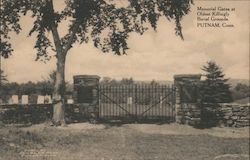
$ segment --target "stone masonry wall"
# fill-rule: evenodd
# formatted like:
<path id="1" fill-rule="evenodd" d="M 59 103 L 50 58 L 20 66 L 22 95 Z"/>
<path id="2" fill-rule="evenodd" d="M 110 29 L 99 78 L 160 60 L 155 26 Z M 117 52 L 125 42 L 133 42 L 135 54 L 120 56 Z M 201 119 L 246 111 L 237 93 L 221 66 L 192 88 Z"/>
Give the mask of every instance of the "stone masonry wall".
<path id="1" fill-rule="evenodd" d="M 220 123 L 222 125 L 230 127 L 244 127 L 249 126 L 250 114 L 249 116 L 250 110 L 250 106 L 246 104 L 245 105 L 239 104 L 218 104 L 220 105 L 219 110 L 221 112 Z"/>
<path id="2" fill-rule="evenodd" d="M 199 74 L 183 74 L 181 75 L 175 75 L 174 78 L 174 83 L 176 87 L 176 122 L 178 123 L 192 125 L 199 125 L 200 121 L 200 116 L 201 112 L 199 104 L 197 102 L 197 97 L 193 95 L 194 93 L 195 92 L 191 92 L 199 81 L 200 81 L 201 75 Z"/>
<path id="3" fill-rule="evenodd" d="M 195 103 L 182 103 L 178 109 L 177 113 L 176 113 L 178 118 L 176 119 L 180 120 L 176 123 L 186 124 L 194 126 L 199 125 L 200 121 L 200 117 L 201 111 L 199 106 Z"/>
<path id="4" fill-rule="evenodd" d="M 15 104 L 11 105 L 0 105 L 0 122 L 7 124 L 14 123 L 30 123 L 34 124 L 38 123 L 42 123 L 46 121 L 50 121 L 52 117 L 53 112 L 53 108 L 52 104 L 29 104 L 25 105 L 19 104 Z M 96 107 L 89 104 L 66 104 L 65 109 L 65 114 L 66 122 L 68 123 L 73 122 L 77 122 L 88 121 L 93 122 L 93 118 L 97 118 L 92 114 L 98 112 L 98 109 L 96 112 Z"/>

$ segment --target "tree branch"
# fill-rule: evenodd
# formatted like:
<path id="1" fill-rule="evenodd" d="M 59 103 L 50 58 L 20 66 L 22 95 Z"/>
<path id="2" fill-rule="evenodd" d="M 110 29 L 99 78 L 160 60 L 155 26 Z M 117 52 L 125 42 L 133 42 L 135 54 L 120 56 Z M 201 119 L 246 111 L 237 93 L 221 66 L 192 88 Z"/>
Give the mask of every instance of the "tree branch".
<path id="1" fill-rule="evenodd" d="M 54 24 L 53 26 L 52 24 L 51 29 L 54 41 L 55 46 L 56 48 L 57 54 L 60 53 L 64 53 L 61 51 L 63 51 L 60 38 L 57 28 Z"/>
<path id="2" fill-rule="evenodd" d="M 63 51 L 65 55 L 66 55 L 68 51 L 72 46 L 73 42 L 74 44 L 74 39 L 76 35 L 77 29 L 78 31 L 79 24 L 75 21 L 72 27 L 71 32 L 71 33 L 67 42 L 65 46 Z"/>
<path id="3" fill-rule="evenodd" d="M 51 29 L 54 41 L 54 42 L 56 49 L 57 54 L 56 55 L 59 56 L 58 54 L 61 53 L 59 54 L 63 54 L 63 50 L 60 37 L 58 31 L 57 26 L 54 20 L 51 25 Z M 53 11 L 54 14 L 54 9 L 52 0 L 49 0 L 49 3 L 51 3 L 51 8 Z M 50 15 L 53 16 L 55 15 Z"/>

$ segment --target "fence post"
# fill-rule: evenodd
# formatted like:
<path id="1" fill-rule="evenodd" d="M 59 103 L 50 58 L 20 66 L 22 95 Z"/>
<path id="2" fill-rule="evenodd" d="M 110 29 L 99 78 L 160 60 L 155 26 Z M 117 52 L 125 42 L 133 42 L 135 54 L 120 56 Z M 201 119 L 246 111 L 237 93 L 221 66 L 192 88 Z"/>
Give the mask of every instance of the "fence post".
<path id="1" fill-rule="evenodd" d="M 180 123 L 181 123 L 181 115 L 180 117 L 178 113 L 181 106 L 180 93 L 180 86 L 177 86 L 176 83 L 174 87 L 176 88 L 176 91 L 175 102 L 176 100 L 175 105 L 175 122 Z"/>
<path id="2" fill-rule="evenodd" d="M 176 122 L 179 123 L 193 124 L 197 124 L 199 120 L 197 119 L 200 119 L 196 117 L 196 110 L 198 110 L 199 106 L 199 105 L 197 102 L 197 97 L 194 98 L 195 95 L 191 92 L 194 85 L 197 85 L 200 81 L 201 75 L 199 74 L 184 74 L 182 75 L 175 75 L 174 78 L 174 83 L 176 87 Z M 191 88 L 186 88 L 191 85 Z"/>
<path id="3" fill-rule="evenodd" d="M 81 113 L 83 116 L 87 114 L 90 119 L 91 120 L 100 118 L 99 117 L 99 81 L 100 77 L 95 75 L 77 75 L 73 77 L 74 81 L 74 92 L 73 99 L 75 104 L 76 102 L 79 107 L 79 109 L 83 111 L 85 113 Z"/>

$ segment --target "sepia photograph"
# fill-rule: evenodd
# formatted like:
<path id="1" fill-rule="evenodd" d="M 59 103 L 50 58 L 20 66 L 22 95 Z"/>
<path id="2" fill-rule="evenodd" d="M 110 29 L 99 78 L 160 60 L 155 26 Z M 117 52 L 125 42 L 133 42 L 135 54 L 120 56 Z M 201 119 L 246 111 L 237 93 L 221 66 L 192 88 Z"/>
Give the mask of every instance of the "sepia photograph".
<path id="1" fill-rule="evenodd" d="M 250 160 L 250 147 L 250 4 L 250 0 L 0 0 L 0 160 Z"/>

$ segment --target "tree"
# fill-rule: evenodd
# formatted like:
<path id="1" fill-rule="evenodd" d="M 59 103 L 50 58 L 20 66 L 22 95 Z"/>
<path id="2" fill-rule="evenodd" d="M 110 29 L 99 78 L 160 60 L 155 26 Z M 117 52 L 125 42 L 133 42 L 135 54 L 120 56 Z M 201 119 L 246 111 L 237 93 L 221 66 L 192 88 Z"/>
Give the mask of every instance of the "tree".
<path id="1" fill-rule="evenodd" d="M 128 78 L 122 78 L 120 82 L 120 84 L 125 85 L 130 85 L 134 84 L 134 81 L 132 77 Z"/>
<path id="2" fill-rule="evenodd" d="M 236 83 L 238 84 L 231 90 L 233 99 L 234 101 L 237 100 L 245 98 L 250 97 L 250 86 L 245 84 L 240 83 Z"/>
<path id="3" fill-rule="evenodd" d="M 7 81 L 8 83 L 7 76 L 8 75 L 5 75 L 3 70 L 0 70 L 0 96 L 4 95 L 4 86 L 3 86 Z"/>
<path id="4" fill-rule="evenodd" d="M 47 79 L 50 83 L 55 84 L 56 78 L 56 71 L 54 70 L 51 72 L 50 73 Z"/>
<path id="5" fill-rule="evenodd" d="M 159 83 L 155 80 L 153 79 L 150 83 L 150 85 L 159 85 Z"/>
<path id="6" fill-rule="evenodd" d="M 0 86 L 4 83 L 8 82 L 7 77 L 7 75 L 3 73 L 5 72 L 2 70 L 0 70 Z"/>
<path id="7" fill-rule="evenodd" d="M 65 88 L 65 80 L 64 76 L 66 56 L 75 43 L 88 43 L 91 39 L 95 47 L 99 48 L 104 52 L 113 52 L 118 55 L 126 54 L 126 50 L 128 49 L 127 40 L 129 37 L 129 33 L 134 32 L 142 34 L 147 30 L 148 23 L 155 31 L 157 28 L 157 22 L 161 16 L 165 16 L 168 20 L 172 20 L 176 23 L 175 33 L 183 39 L 181 23 L 180 22 L 183 16 L 189 13 L 192 0 L 127 0 L 128 5 L 120 6 L 114 3 L 116 1 L 110 0 L 65 0 L 65 8 L 60 11 L 55 10 L 54 5 L 56 1 L 50 0 L 1 0 L 1 12 L 0 17 L 1 29 L 0 33 L 1 37 L 0 47 L 2 56 L 7 58 L 10 54 L 13 51 L 9 42 L 10 37 L 9 34 L 13 31 L 18 34 L 21 30 L 20 21 L 21 15 L 28 16 L 30 12 L 35 21 L 29 35 L 36 33 L 37 37 L 36 43 L 34 47 L 37 49 L 37 60 L 48 60 L 52 57 L 48 53 L 50 47 L 55 52 L 55 56 L 57 60 L 56 77 L 56 81 L 54 86 L 53 99 L 54 104 L 53 121 L 56 124 L 63 124 L 64 122 L 63 100 Z M 60 24 L 61 25 L 67 23 L 68 25 L 68 32 L 63 36 L 59 35 Z M 48 36 L 47 32 L 52 33 L 52 39 Z"/>
<path id="8" fill-rule="evenodd" d="M 224 103 L 231 102 L 232 98 L 230 90 L 230 85 L 226 83 L 229 80 L 224 78 L 223 70 L 213 61 L 209 61 L 208 63 L 207 61 L 207 65 L 203 66 L 202 70 L 206 72 L 205 75 L 206 79 L 205 80 L 201 82 L 200 89 L 201 101 L 202 105 L 201 112 L 201 125 L 204 127 L 212 127 L 217 126 L 219 122 L 222 115 L 222 113 L 218 104 L 219 103 Z"/>
<path id="9" fill-rule="evenodd" d="M 207 78 L 202 82 L 201 87 L 201 101 L 207 103 L 224 103 L 231 102 L 232 100 L 232 98 L 230 90 L 230 86 L 231 85 L 227 84 L 228 79 L 225 79 L 224 76 L 222 69 L 213 61 L 209 61 L 206 66 L 203 66 L 202 70 L 206 72 L 205 77 Z"/>
<path id="10" fill-rule="evenodd" d="M 112 79 L 109 77 L 103 77 L 101 81 L 99 82 L 102 84 L 110 84 L 110 83 Z"/>

